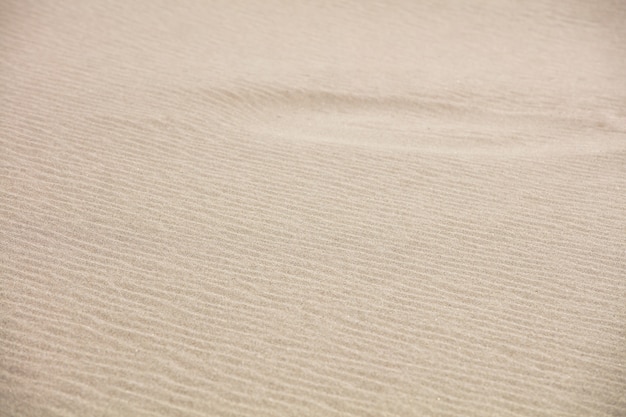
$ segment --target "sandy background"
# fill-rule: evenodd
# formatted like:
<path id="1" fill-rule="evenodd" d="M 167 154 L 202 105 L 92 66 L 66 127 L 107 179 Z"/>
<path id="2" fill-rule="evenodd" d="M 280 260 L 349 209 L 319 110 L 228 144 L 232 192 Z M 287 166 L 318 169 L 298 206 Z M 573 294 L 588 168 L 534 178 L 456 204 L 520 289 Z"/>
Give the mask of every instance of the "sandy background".
<path id="1" fill-rule="evenodd" d="M 626 416 L 626 4 L 621 1 L 455 1 L 71 1 L 0 1 L 0 416 Z"/>

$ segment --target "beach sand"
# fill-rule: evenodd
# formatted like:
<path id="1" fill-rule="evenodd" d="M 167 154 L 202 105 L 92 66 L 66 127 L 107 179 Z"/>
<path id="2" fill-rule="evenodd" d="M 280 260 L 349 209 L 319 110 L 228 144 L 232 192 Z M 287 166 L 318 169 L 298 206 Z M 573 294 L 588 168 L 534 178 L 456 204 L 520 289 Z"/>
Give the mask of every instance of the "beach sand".
<path id="1" fill-rule="evenodd" d="M 0 416 L 625 416 L 626 406 L 626 6 L 621 1 L 345 1 L 4 1 L 0 7 Z"/>

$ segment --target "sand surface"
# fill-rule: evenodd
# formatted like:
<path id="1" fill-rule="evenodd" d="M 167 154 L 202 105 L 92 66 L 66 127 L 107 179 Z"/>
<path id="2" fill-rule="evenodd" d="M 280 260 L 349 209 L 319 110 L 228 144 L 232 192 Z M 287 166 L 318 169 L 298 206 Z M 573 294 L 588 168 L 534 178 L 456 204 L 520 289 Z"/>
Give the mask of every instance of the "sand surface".
<path id="1" fill-rule="evenodd" d="M 622 1 L 286 1 L 4 1 L 0 1 L 0 416 L 626 416 L 626 4 Z"/>

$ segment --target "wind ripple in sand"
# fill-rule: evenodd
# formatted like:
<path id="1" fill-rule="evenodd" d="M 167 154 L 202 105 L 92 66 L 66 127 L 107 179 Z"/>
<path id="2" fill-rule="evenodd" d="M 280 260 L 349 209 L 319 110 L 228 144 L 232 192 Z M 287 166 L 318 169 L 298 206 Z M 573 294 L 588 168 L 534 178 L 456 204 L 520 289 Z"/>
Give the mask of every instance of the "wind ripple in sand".
<path id="1" fill-rule="evenodd" d="M 255 106 L 247 115 L 250 134 L 230 139 L 227 132 L 191 141 L 183 133 L 155 136 L 162 129 L 145 123 L 120 124 L 111 119 L 75 125 L 60 149 L 53 141 L 29 146 L 28 131 L 14 132 L 20 140 L 4 143 L 3 164 L 12 169 L 3 181 L 3 275 L 10 279 L 3 301 L 9 318 L 3 331 L 5 403 L 17 407 L 10 414 L 40 410 L 62 413 L 79 409 L 120 413 L 249 413 L 270 415 L 291 410 L 316 414 L 366 414 L 374 408 L 400 414 L 423 412 L 454 414 L 470 409 L 486 413 L 542 414 L 560 411 L 617 413 L 624 406 L 618 394 L 625 383 L 621 338 L 624 320 L 624 209 L 613 189 L 626 186 L 615 162 L 625 154 L 560 154 L 558 159 L 528 160 L 499 155 L 480 159 L 407 152 L 393 146 L 379 153 L 364 149 L 310 146 L 311 140 L 259 141 L 257 137 L 270 106 Z M 376 103 L 345 104 L 342 98 L 335 109 L 345 122 Z M 34 389 L 46 402 L 24 396 Z"/>
<path id="2" fill-rule="evenodd" d="M 626 55 L 612 36 L 621 33 L 619 5 L 579 5 L 508 3 L 454 7 L 404 3 L 400 6 L 226 3 L 208 6 L 183 2 L 156 6 L 88 2 L 73 6 L 3 4 L 0 51 L 4 57 L 0 149 L 0 416 L 162 415 L 365 415 L 518 416 L 623 415 L 626 408 L 626 147 L 623 103 L 616 63 Z"/>

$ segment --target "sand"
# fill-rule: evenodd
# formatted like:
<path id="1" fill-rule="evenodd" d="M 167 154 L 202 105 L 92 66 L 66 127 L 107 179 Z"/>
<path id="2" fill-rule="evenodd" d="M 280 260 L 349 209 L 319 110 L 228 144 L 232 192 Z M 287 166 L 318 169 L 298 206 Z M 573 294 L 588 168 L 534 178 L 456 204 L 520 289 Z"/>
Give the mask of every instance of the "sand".
<path id="1" fill-rule="evenodd" d="M 0 7 L 0 416 L 625 416 L 626 407 L 626 6 L 622 1 L 343 1 L 3 1 Z"/>

